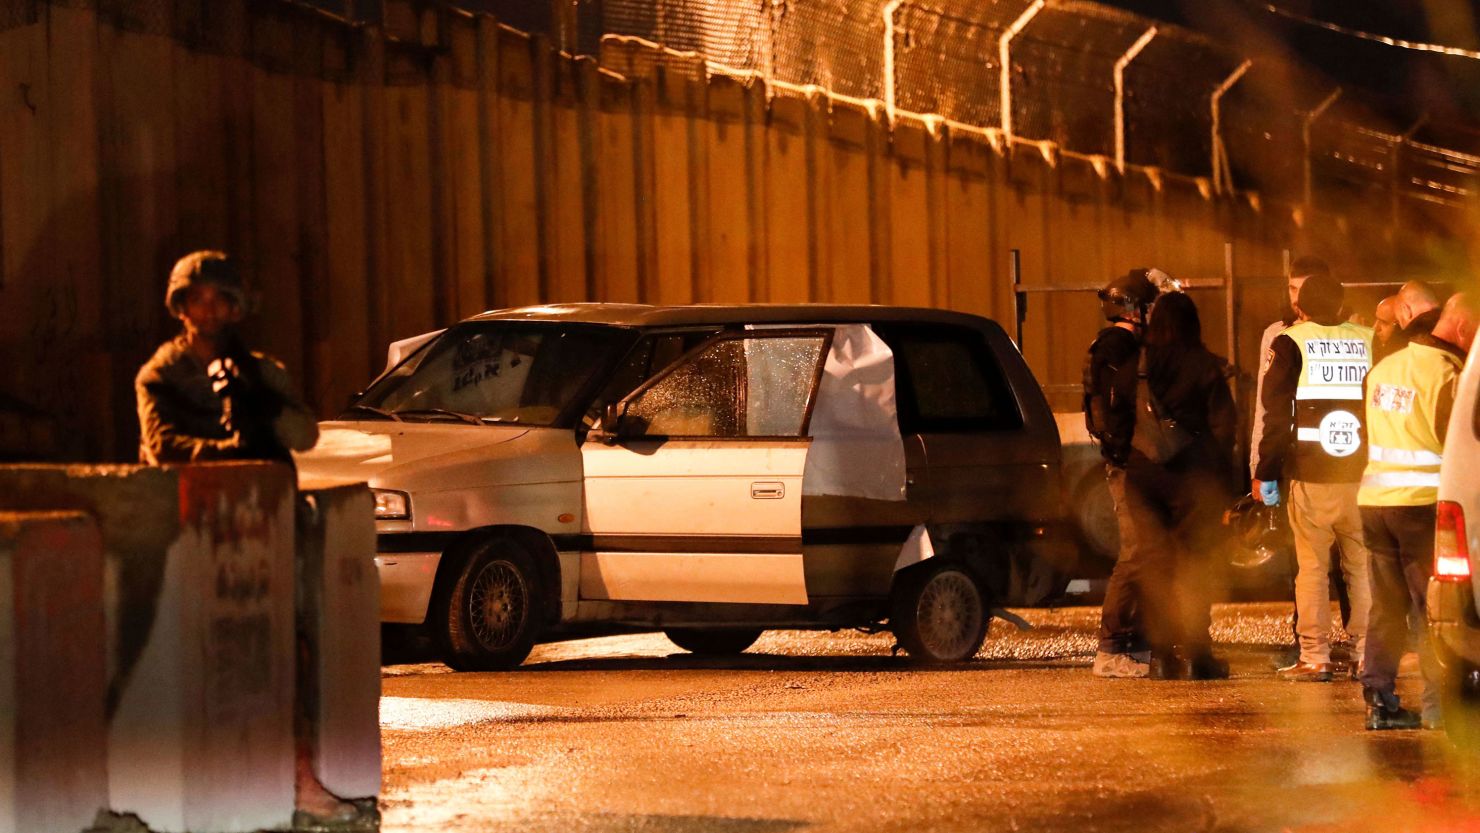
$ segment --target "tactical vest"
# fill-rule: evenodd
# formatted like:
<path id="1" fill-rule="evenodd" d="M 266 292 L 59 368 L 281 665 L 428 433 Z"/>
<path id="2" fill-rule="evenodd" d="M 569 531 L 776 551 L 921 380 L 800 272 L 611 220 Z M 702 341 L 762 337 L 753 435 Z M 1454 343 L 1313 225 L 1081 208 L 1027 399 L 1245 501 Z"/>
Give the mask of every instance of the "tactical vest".
<path id="1" fill-rule="evenodd" d="M 1363 383 L 1369 371 L 1373 330 L 1351 323 L 1327 325 L 1303 320 L 1283 332 L 1296 343 L 1302 362 L 1295 398 L 1296 443 L 1293 450 L 1300 479 L 1328 482 L 1355 482 L 1361 478 L 1366 456 L 1361 454 L 1363 439 Z"/>
<path id="2" fill-rule="evenodd" d="M 1437 503 L 1444 438 L 1438 434 L 1436 423 L 1439 400 L 1444 389 L 1453 384 L 1460 371 L 1463 360 L 1448 351 L 1425 344 L 1415 343 L 1385 358 L 1369 375 L 1366 413 L 1369 441 L 1369 454 L 1358 498 L 1360 506 L 1420 506 Z"/>

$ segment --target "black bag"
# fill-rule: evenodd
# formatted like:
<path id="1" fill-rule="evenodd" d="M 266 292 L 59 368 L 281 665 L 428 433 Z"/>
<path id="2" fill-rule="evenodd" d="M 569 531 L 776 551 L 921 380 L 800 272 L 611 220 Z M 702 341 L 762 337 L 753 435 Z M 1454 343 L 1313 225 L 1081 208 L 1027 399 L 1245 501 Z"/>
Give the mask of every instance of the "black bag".
<path id="1" fill-rule="evenodd" d="M 1136 395 L 1136 415 L 1131 447 L 1138 451 L 1152 463 L 1165 463 L 1175 458 L 1193 442 L 1193 435 L 1181 426 L 1165 412 L 1150 390 L 1148 380 L 1147 351 L 1142 347 L 1138 365 Z"/>

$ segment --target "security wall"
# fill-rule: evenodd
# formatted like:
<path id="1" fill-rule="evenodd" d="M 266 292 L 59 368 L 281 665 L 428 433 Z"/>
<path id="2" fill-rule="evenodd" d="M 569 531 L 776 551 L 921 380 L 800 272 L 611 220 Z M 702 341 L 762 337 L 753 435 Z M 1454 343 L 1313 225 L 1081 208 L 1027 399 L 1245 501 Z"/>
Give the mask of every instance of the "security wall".
<path id="1" fill-rule="evenodd" d="M 260 302 L 248 330 L 257 345 L 285 361 L 321 414 L 331 415 L 383 365 L 386 344 L 484 309 L 545 302 L 869 302 L 947 307 L 993 316 L 1012 332 L 1009 249 L 1020 248 L 1025 283 L 1086 284 L 1143 264 L 1194 277 L 1223 276 L 1226 242 L 1234 242 L 1243 364 L 1250 365 L 1258 333 L 1277 310 L 1283 248 L 1314 249 L 1347 269 L 1393 268 L 1394 241 L 1380 211 L 1312 212 L 1242 194 L 1215 198 L 1209 181 L 1062 151 L 1053 142 L 1004 142 L 1000 131 L 965 127 L 803 87 L 767 83 L 633 40 L 607 37 L 600 60 L 572 58 L 489 17 L 388 3 L 383 27 L 363 27 L 277 0 L 0 2 L 0 355 L 0 457 L 131 458 L 135 441 L 132 378 L 137 367 L 176 327 L 161 303 L 167 271 L 177 256 L 200 247 L 221 247 L 241 256 Z M 1025 322 L 1024 353 L 1047 385 L 1075 382 L 1083 350 L 1099 324 L 1092 294 L 1033 296 Z M 1198 290 L 1210 345 L 1224 352 L 1225 302 L 1216 290 Z"/>

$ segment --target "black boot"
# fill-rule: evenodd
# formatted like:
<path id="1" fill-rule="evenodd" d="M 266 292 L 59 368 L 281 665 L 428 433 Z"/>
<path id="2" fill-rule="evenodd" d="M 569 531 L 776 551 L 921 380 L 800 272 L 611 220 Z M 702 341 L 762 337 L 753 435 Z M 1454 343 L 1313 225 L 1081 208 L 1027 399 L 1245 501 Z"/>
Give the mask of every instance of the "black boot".
<path id="1" fill-rule="evenodd" d="M 1148 678 L 1159 680 L 1179 680 L 1188 678 L 1186 663 L 1171 650 L 1161 651 L 1154 650 L 1150 660 Z"/>
<path id="2" fill-rule="evenodd" d="M 1229 664 L 1224 660 L 1215 656 L 1210 652 L 1204 652 L 1194 657 L 1189 661 L 1187 671 L 1187 678 L 1193 680 L 1216 680 L 1227 679 L 1230 674 Z"/>
<path id="3" fill-rule="evenodd" d="M 1420 715 L 1412 711 L 1402 708 L 1396 696 L 1382 693 L 1372 689 L 1366 689 L 1363 694 L 1368 706 L 1366 725 L 1366 730 L 1408 730 L 1421 728 L 1422 724 Z"/>

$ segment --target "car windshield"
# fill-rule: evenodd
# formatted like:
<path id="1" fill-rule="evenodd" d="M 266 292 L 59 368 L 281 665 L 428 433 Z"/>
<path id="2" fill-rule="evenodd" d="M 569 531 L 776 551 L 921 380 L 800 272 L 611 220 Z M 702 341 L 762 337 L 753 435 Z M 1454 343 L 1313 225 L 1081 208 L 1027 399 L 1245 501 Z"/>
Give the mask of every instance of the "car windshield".
<path id="1" fill-rule="evenodd" d="M 630 338 L 624 331 L 608 327 L 556 325 L 493 321 L 467 323 L 456 326 L 408 358 L 370 388 L 347 410 L 345 417 L 469 423 L 514 423 L 538 426 L 554 425 Z"/>

